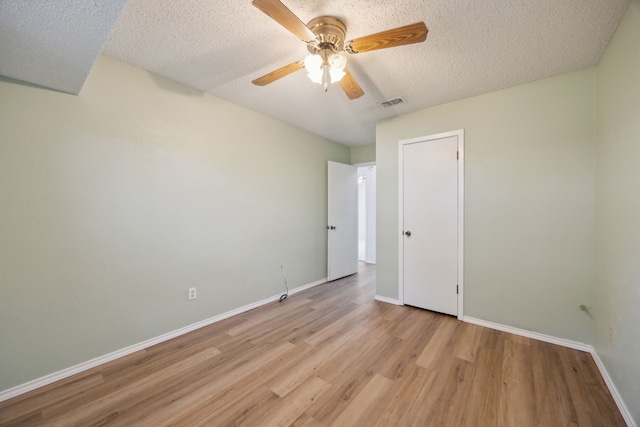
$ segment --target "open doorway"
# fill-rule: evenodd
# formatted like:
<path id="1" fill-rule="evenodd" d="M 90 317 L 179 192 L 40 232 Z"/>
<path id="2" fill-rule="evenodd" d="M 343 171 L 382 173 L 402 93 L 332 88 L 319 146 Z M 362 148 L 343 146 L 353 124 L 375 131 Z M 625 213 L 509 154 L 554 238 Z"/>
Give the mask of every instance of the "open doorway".
<path id="1" fill-rule="evenodd" d="M 375 164 L 358 165 L 358 259 L 369 264 L 376 264 L 376 168 Z"/>

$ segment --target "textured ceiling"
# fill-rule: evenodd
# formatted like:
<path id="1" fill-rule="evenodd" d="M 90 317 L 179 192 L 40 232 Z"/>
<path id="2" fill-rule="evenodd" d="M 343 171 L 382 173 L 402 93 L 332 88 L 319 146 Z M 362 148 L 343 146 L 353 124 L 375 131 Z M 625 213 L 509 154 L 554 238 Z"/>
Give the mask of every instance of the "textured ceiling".
<path id="1" fill-rule="evenodd" d="M 92 67 L 127 0 L 58 0 L 54 1 L 40 0 L 0 0 L 0 75 L 65 92 L 79 94 Z"/>
<path id="2" fill-rule="evenodd" d="M 423 20 L 430 31 L 425 43 L 348 56 L 348 67 L 366 93 L 363 97 L 350 102 L 337 85 L 332 85 L 326 94 L 300 71 L 264 87 L 251 85 L 252 80 L 284 65 L 304 58 L 307 52 L 304 44 L 251 4 L 251 0 L 128 0 L 104 48 L 104 53 L 125 62 L 209 93 L 327 138 L 350 146 L 375 143 L 375 122 L 381 119 L 593 66 L 597 63 L 630 2 L 623 0 L 282 0 L 304 23 L 320 15 L 338 16 L 347 26 L 347 40 Z M 34 34 L 50 34 L 72 46 L 79 43 L 98 45 L 110 18 L 118 15 L 121 1 L 109 2 L 110 13 L 104 12 L 106 2 L 69 1 L 0 1 L 0 41 L 15 31 L 14 40 L 21 40 L 22 62 L 11 75 L 0 67 L 0 74 L 28 81 L 32 59 L 42 57 L 52 62 L 64 49 L 43 43 L 31 46 L 25 41 Z M 84 13 L 94 20 L 91 24 L 81 23 L 81 28 L 93 25 L 96 33 L 82 40 L 78 33 L 77 11 L 66 6 L 80 4 L 96 13 Z M 64 60 L 51 71 L 51 81 L 72 80 L 68 75 L 88 62 L 82 57 L 78 62 Z M 20 16 L 4 17 L 4 4 L 11 4 L 16 9 L 42 8 L 23 24 Z M 383 109 L 380 102 L 400 96 L 407 100 L 406 104 Z M 82 87 L 85 76 L 63 90 Z M 10 48 L 4 40 L 0 45 L 0 55 Z M 60 88 L 39 79 L 33 83 Z"/>

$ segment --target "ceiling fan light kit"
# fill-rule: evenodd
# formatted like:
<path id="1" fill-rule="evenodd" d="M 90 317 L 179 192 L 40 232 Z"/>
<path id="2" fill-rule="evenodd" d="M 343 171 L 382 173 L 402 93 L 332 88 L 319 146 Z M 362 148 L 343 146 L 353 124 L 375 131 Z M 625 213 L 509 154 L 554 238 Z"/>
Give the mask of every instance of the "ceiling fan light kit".
<path id="1" fill-rule="evenodd" d="M 311 54 L 306 57 L 304 61 L 304 66 L 311 81 L 323 85 L 325 91 L 327 92 L 328 84 L 340 81 L 345 75 L 344 69 L 346 65 L 346 57 L 340 53 L 334 53 L 327 58 L 327 54 Z"/>
<path id="2" fill-rule="evenodd" d="M 425 42 L 428 31 L 426 25 L 422 22 L 393 29 L 351 40 L 345 42 L 346 34 L 346 25 L 336 17 L 322 16 L 313 19 L 306 25 L 282 3 L 278 0 L 253 0 L 252 4 L 293 34 L 307 44 L 307 48 L 310 54 L 302 61 L 298 61 L 283 67 L 252 81 L 255 85 L 264 86 L 303 68 L 312 82 L 321 84 L 326 92 L 329 84 L 339 82 L 342 89 L 349 99 L 353 100 L 365 95 L 363 91 L 346 67 L 347 60 L 345 53 L 354 54 L 409 44 Z"/>

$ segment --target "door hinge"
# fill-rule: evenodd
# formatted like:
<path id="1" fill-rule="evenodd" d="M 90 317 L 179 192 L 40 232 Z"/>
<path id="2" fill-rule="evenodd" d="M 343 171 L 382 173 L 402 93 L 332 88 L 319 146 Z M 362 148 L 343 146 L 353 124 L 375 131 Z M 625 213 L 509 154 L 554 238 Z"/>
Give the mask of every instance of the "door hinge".
<path id="1" fill-rule="evenodd" d="M 459 160 L 459 151 L 457 151 L 456 154 L 456 159 Z"/>
<path id="2" fill-rule="evenodd" d="M 459 285 L 456 285 L 456 294 L 459 294 Z"/>

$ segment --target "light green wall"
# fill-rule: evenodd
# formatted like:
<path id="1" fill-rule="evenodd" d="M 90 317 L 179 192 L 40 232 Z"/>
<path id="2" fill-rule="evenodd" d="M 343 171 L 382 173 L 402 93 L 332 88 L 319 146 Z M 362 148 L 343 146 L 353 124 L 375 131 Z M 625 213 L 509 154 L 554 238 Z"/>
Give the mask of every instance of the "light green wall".
<path id="1" fill-rule="evenodd" d="M 350 163 L 350 150 L 277 121 L 105 57 L 100 57 L 79 97 L 0 80 L 0 347 L 0 391 L 5 389 L 279 293 L 284 289 L 280 265 L 285 264 L 291 289 L 326 277 L 326 160 Z M 187 302 L 187 287 L 198 288 L 198 300 Z"/>
<path id="2" fill-rule="evenodd" d="M 640 0 L 633 0 L 598 66 L 597 115 L 597 138 L 596 271 L 593 303 L 594 309 L 594 346 L 637 424 L 640 425 L 640 71 Z M 613 327 L 613 343 L 609 342 L 609 326 Z"/>
<path id="3" fill-rule="evenodd" d="M 582 342 L 591 341 L 591 320 L 578 309 L 579 304 L 590 304 L 593 279 L 594 241 L 594 219 L 595 69 L 590 69 L 512 88 L 416 112 L 379 122 L 376 130 L 377 188 L 377 248 L 377 294 L 392 298 L 398 298 L 398 140 L 461 129 L 465 129 L 465 188 L 464 315 Z"/>
<path id="4" fill-rule="evenodd" d="M 376 158 L 376 148 L 375 144 L 370 144 L 368 145 L 351 147 L 351 164 L 368 163 L 375 162 Z"/>

